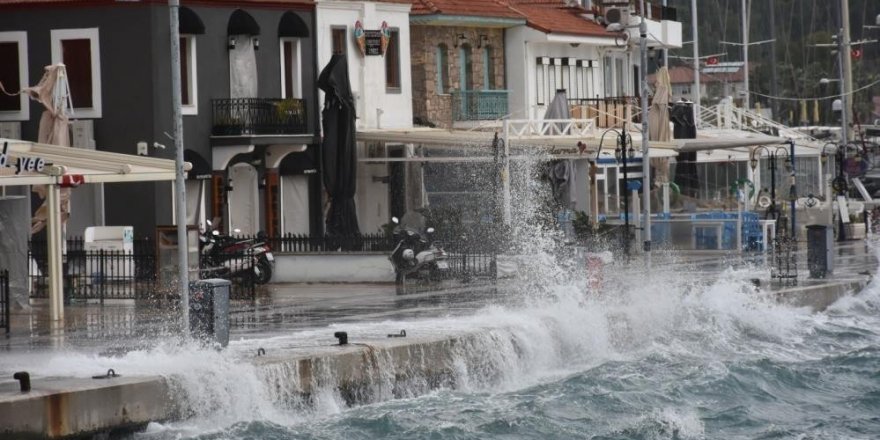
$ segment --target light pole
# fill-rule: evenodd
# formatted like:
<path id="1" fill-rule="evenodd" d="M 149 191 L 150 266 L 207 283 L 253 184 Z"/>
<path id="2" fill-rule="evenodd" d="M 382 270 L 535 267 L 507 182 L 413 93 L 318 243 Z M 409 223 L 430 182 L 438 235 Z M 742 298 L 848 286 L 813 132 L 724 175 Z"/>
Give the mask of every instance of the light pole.
<path id="1" fill-rule="evenodd" d="M 613 131 L 617 136 L 617 142 L 614 154 L 619 166 L 622 162 L 624 185 L 623 195 L 624 211 L 624 231 L 622 237 L 622 244 L 625 257 L 628 262 L 630 254 L 629 207 L 629 191 L 627 185 L 628 181 L 627 162 L 634 154 L 631 137 L 626 134 L 625 122 L 623 128 L 619 131 L 613 128 L 605 130 L 601 135 L 596 157 L 597 164 L 602 148 L 605 135 Z"/>
<path id="2" fill-rule="evenodd" d="M 186 198 L 184 166 L 182 108 L 181 73 L 179 21 L 179 0 L 169 0 L 171 68 L 172 108 L 173 134 L 176 153 L 175 160 L 176 177 L 175 184 L 176 219 L 178 250 L 178 285 L 181 302 L 181 318 L 184 328 L 183 335 L 188 334 L 189 322 L 189 295 L 188 248 L 186 217 Z"/>

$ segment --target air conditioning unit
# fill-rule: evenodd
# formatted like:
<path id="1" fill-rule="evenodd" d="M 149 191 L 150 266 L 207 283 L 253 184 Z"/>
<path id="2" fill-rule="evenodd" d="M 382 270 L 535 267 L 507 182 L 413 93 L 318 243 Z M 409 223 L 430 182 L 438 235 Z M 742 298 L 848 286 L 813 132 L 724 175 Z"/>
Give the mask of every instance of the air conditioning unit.
<path id="1" fill-rule="evenodd" d="M 610 7 L 605 7 L 604 14 L 605 26 L 610 30 L 615 30 L 617 31 L 625 29 L 629 25 L 630 15 L 630 8 L 627 6 L 614 6 Z"/>

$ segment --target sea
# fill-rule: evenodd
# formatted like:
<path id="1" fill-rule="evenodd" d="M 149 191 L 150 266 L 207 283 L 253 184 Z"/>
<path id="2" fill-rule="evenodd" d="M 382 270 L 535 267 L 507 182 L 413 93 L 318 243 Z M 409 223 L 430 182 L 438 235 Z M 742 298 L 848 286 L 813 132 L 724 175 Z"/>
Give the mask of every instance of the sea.
<path id="1" fill-rule="evenodd" d="M 379 386 L 374 400 L 350 407 L 333 387 L 317 390 L 306 402 L 284 391 L 289 372 L 260 369 L 239 358 L 257 344 L 270 351 L 326 337 L 335 328 L 309 330 L 257 340 L 233 340 L 228 350 L 220 352 L 170 343 L 105 359 L 93 354 L 67 353 L 32 367 L 36 374 L 90 374 L 99 361 L 131 374 L 161 374 L 173 379 L 184 420 L 149 424 L 144 431 L 127 434 L 127 438 L 145 440 L 196 439 L 610 439 L 880 439 L 880 282 L 872 282 L 863 292 L 842 298 L 822 312 L 781 304 L 748 281 L 756 268 L 725 269 L 708 281 L 703 273 L 654 269 L 636 274 L 622 267 L 617 278 L 610 267 L 600 293 L 585 292 L 583 284 L 522 286 L 518 289 L 541 289 L 532 299 L 514 304 L 490 304 L 472 313 L 406 321 L 380 321 L 346 324 L 346 330 L 353 335 L 378 335 L 392 328 L 406 328 L 409 335 L 480 334 L 478 341 L 462 349 L 454 384 L 436 389 L 420 387 L 391 396 Z"/>

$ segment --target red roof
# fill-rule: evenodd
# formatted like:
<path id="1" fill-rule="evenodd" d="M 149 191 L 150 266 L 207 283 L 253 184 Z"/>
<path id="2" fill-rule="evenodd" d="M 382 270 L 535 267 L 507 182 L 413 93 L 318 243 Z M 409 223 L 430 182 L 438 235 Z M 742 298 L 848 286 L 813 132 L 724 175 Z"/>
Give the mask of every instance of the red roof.
<path id="1" fill-rule="evenodd" d="M 411 15 L 429 15 L 440 14 L 454 16 L 468 16 L 489 17 L 516 18 L 521 19 L 525 17 L 515 11 L 508 5 L 496 0 L 412 0 L 412 4 Z"/>
<path id="2" fill-rule="evenodd" d="M 526 16 L 528 26 L 546 33 L 557 33 L 586 36 L 605 37 L 615 37 L 614 33 L 609 32 L 602 26 L 581 16 L 587 12 L 584 8 L 567 6 L 558 0 L 531 0 L 520 2 L 513 0 L 512 7 Z"/>
<path id="3" fill-rule="evenodd" d="M 124 2 L 116 0 L 0 0 L 0 6 L 48 6 L 54 4 L 60 4 L 72 6 L 79 5 L 85 6 L 104 5 L 115 5 L 148 4 L 152 3 L 161 4 L 167 4 L 167 0 L 144 0 L 136 2 Z M 190 5 L 211 6 L 234 6 L 243 4 L 247 4 L 257 6 L 289 6 L 294 5 L 302 7 L 303 5 L 314 6 L 314 0 L 181 0 L 181 5 L 186 6 Z M 407 0 L 400 0 L 404 4 Z"/>

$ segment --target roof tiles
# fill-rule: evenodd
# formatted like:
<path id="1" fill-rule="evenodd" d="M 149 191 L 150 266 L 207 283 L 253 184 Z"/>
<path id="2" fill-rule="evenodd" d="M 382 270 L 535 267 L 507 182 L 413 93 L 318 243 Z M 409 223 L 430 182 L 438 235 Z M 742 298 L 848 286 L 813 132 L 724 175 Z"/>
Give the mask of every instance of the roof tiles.
<path id="1" fill-rule="evenodd" d="M 438 14 L 458 16 L 496 17 L 505 18 L 524 18 L 523 16 L 511 8 L 508 4 L 495 0 L 413 0 L 412 15 L 431 15 Z"/>

